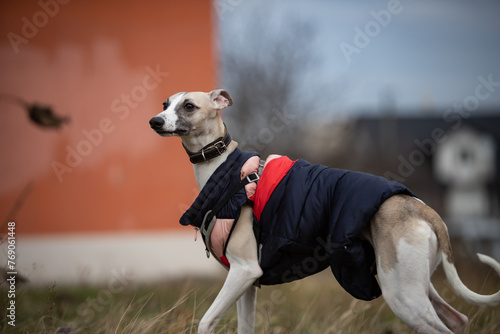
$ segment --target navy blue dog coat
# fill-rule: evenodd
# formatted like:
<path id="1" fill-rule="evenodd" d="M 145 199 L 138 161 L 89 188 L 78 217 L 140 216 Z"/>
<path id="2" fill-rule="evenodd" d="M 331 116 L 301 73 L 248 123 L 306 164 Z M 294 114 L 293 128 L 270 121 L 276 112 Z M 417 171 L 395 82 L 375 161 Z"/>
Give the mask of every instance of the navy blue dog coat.
<path id="1" fill-rule="evenodd" d="M 258 283 L 265 285 L 286 283 L 312 275 L 330 267 L 337 280 L 345 290 L 358 299 L 371 300 L 381 295 L 381 291 L 376 280 L 374 267 L 375 255 L 370 242 L 358 238 L 361 232 L 368 224 L 383 202 L 390 197 L 397 194 L 415 195 L 403 185 L 383 178 L 364 173 L 331 168 L 317 164 L 311 164 L 304 160 L 298 160 L 285 165 L 288 170 L 282 171 L 284 176 L 277 183 L 262 209 L 253 219 L 258 226 L 257 241 L 259 241 L 260 263 L 263 273 Z M 206 212 L 215 206 L 240 180 L 240 170 L 245 161 L 256 153 L 242 152 L 237 148 L 211 177 L 191 207 L 183 214 L 180 224 L 200 227 Z M 238 218 L 241 206 L 249 201 L 243 188 L 223 208 L 216 218 Z M 256 196 L 267 177 L 273 177 L 272 169 L 280 163 L 272 161 L 265 168 L 258 185 Z M 289 159 L 284 157 L 275 160 Z"/>

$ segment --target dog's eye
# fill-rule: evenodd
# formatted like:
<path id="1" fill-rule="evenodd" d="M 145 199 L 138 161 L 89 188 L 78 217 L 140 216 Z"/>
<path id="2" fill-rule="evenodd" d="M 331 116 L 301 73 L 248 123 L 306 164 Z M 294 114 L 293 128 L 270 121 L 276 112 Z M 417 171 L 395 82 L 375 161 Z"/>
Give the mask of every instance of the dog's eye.
<path id="1" fill-rule="evenodd" d="M 192 103 L 186 103 L 184 106 L 184 108 L 188 111 L 192 111 L 195 107 Z"/>
<path id="2" fill-rule="evenodd" d="M 168 106 L 167 102 L 163 102 L 163 110 L 166 110 Z"/>

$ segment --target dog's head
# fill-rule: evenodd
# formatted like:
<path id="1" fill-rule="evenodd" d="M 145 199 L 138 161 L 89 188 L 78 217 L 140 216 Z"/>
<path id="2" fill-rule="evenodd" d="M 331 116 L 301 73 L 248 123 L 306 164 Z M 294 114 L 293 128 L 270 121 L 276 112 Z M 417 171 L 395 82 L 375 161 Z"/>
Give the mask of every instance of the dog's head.
<path id="1" fill-rule="evenodd" d="M 200 92 L 183 92 L 170 96 L 163 104 L 163 111 L 151 119 L 149 122 L 152 129 L 161 136 L 167 137 L 172 136 L 194 136 L 205 130 L 211 125 L 206 122 L 210 122 L 220 117 L 217 112 L 233 104 L 233 99 L 226 90 L 218 89 L 208 93 Z"/>

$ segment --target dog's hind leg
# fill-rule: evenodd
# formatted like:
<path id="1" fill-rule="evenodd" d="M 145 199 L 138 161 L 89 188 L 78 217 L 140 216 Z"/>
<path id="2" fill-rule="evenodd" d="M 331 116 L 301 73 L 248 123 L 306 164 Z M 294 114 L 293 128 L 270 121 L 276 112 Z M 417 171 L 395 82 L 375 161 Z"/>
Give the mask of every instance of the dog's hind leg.
<path id="1" fill-rule="evenodd" d="M 430 282 L 430 277 L 436 265 L 436 257 L 438 249 L 437 238 L 434 232 L 426 222 L 403 213 L 407 210 L 401 207 L 402 203 L 397 199 L 390 198 L 379 210 L 372 220 L 371 229 L 372 242 L 376 253 L 377 271 L 384 299 L 395 314 L 413 330 L 418 333 L 452 333 L 439 317 L 429 297 L 429 293 L 433 289 Z M 436 298 L 434 304 L 442 306 Z M 444 309 L 438 307 L 440 312 Z"/>
<path id="2" fill-rule="evenodd" d="M 251 291 L 253 283 L 262 275 L 262 270 L 258 264 L 257 253 L 257 243 L 253 231 L 253 215 L 251 207 L 243 206 L 240 217 L 235 227 L 227 247 L 226 256 L 230 264 L 230 269 L 224 285 L 213 303 L 200 322 L 198 329 L 198 333 L 213 333 L 217 324 L 228 310 L 244 295 L 243 300 L 239 305 L 245 305 L 244 309 L 248 311 L 255 308 L 255 297 L 251 297 L 252 293 L 255 294 L 255 290 Z M 253 319 L 249 318 L 254 316 L 255 311 L 245 315 L 243 319 L 239 318 L 243 315 L 243 310 L 238 310 L 239 333 L 253 333 Z"/>
<path id="3" fill-rule="evenodd" d="M 395 314 L 413 330 L 418 333 L 426 334 L 431 333 L 452 333 L 440 319 L 429 297 L 429 292 L 431 288 L 429 284 L 430 274 L 429 265 L 426 261 L 425 250 L 421 247 L 413 247 L 402 242 L 398 248 L 398 261 L 393 268 L 388 270 L 378 266 L 378 274 L 384 299 Z M 384 260 L 379 257 L 379 260 Z"/>
<path id="4" fill-rule="evenodd" d="M 430 286 L 429 297 L 431 301 L 433 306 L 441 320 L 455 333 L 464 333 L 467 326 L 468 321 L 467 317 L 456 310 L 443 300 L 439 295 L 431 283 Z"/>

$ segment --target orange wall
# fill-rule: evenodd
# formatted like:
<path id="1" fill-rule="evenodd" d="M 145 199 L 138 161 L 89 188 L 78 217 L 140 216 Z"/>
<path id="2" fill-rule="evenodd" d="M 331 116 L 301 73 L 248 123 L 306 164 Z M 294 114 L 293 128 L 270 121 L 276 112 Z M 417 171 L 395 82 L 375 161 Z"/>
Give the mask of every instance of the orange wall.
<path id="1" fill-rule="evenodd" d="M 0 94 L 14 94 L 28 101 L 51 105 L 57 113 L 70 116 L 71 122 L 58 131 L 40 129 L 29 122 L 23 110 L 1 98 L 0 147 L 0 217 L 4 220 L 26 185 L 31 182 L 32 188 L 21 208 L 11 219 L 16 221 L 18 234 L 31 234 L 88 231 L 106 231 L 179 228 L 178 218 L 195 197 L 196 189 L 192 168 L 177 138 L 161 138 L 149 128 L 148 120 L 160 111 L 164 100 L 175 92 L 193 90 L 210 91 L 216 86 L 216 69 L 211 2 L 198 0 L 180 1 L 111 1 L 44 0 L 40 1 L 2 1 L 0 5 Z M 73 150 L 82 153 L 81 160 L 67 154 Z M 53 166 L 60 168 L 59 176 Z"/>

